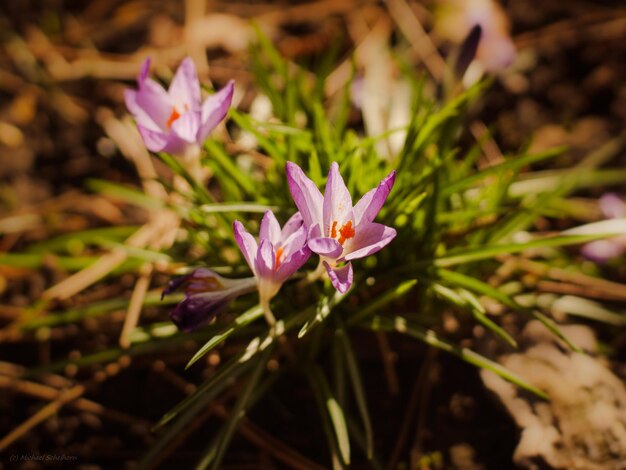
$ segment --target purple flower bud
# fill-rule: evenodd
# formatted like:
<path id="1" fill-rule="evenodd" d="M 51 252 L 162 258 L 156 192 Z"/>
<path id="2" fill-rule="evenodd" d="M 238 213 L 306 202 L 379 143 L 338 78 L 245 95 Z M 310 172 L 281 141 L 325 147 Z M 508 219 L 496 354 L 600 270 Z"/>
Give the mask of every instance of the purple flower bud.
<path id="1" fill-rule="evenodd" d="M 170 318 L 180 330 L 187 332 L 192 331 L 205 324 L 224 311 L 232 300 L 240 295 L 253 291 L 256 287 L 255 278 L 233 279 L 227 279 L 206 268 L 198 268 L 188 274 L 169 281 L 168 286 L 162 293 L 162 298 L 176 290 L 181 289 L 185 292 L 185 297 L 170 314 Z"/>

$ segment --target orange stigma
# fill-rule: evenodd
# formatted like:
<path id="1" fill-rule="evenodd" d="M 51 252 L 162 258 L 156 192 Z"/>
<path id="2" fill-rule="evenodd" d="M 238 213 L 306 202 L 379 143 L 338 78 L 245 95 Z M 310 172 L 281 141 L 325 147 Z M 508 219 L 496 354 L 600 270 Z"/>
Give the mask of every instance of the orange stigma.
<path id="1" fill-rule="evenodd" d="M 337 226 L 338 222 L 336 221 L 334 221 L 331 228 L 330 237 L 335 238 L 337 237 Z"/>
<path id="2" fill-rule="evenodd" d="M 281 261 L 280 259 L 283 253 L 284 249 L 281 247 L 279 248 L 278 248 L 276 252 L 275 263 L 275 269 L 277 269 L 280 265 Z"/>
<path id="3" fill-rule="evenodd" d="M 339 230 L 340 237 L 339 237 L 338 241 L 342 246 L 346 240 L 349 239 L 353 238 L 355 234 L 355 230 L 352 226 L 352 220 L 350 220 L 342 226 Z"/>
<path id="4" fill-rule="evenodd" d="M 176 120 L 180 118 L 181 115 L 180 115 L 176 109 L 177 108 L 173 108 L 172 111 L 172 112 L 166 124 L 167 128 L 169 129 Z"/>

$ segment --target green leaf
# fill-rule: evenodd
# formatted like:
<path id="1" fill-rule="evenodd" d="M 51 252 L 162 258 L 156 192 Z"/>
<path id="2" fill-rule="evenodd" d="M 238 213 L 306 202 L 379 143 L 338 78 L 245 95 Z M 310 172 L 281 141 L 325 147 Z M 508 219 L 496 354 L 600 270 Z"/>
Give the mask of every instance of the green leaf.
<path id="1" fill-rule="evenodd" d="M 539 248 L 558 247 L 584 243 L 598 239 L 606 238 L 612 234 L 595 234 L 591 235 L 569 235 L 545 237 L 537 239 L 524 243 L 513 243 L 497 245 L 491 245 L 454 250 L 446 255 L 439 258 L 434 261 L 435 265 L 439 267 L 447 267 L 487 259 L 493 258 L 499 255 L 517 253 L 529 249 Z"/>
<path id="2" fill-rule="evenodd" d="M 516 311 L 529 315 L 538 320 L 554 334 L 568 345 L 573 350 L 577 352 L 583 351 L 563 334 L 554 321 L 544 315 L 539 311 L 521 306 L 515 300 L 504 293 L 484 282 L 466 275 L 460 273 L 447 270 L 437 270 L 439 276 L 447 281 L 466 288 L 480 294 L 486 295 L 508 307 Z"/>
<path id="3" fill-rule="evenodd" d="M 222 462 L 223 458 L 241 418 L 243 418 L 247 409 L 249 400 L 253 391 L 256 387 L 261 377 L 273 349 L 270 345 L 257 360 L 252 373 L 236 402 L 232 410 L 224 431 L 220 438 L 213 463 L 212 468 L 218 470 Z"/>
<path id="4" fill-rule="evenodd" d="M 233 326 L 228 327 L 224 329 L 219 333 L 211 338 L 191 359 L 186 366 L 185 369 L 187 369 L 209 352 L 216 346 L 224 341 L 239 329 L 244 327 L 263 315 L 263 309 L 258 305 L 253 307 L 237 317 L 233 322 Z"/>
<path id="5" fill-rule="evenodd" d="M 338 323 L 339 327 L 337 333 L 337 337 L 342 348 L 345 356 L 347 368 L 358 409 L 363 423 L 365 434 L 365 445 L 367 458 L 371 460 L 373 457 L 373 432 L 363 385 L 358 364 L 344 326 L 342 321 L 339 318 Z"/>
<path id="6" fill-rule="evenodd" d="M 329 419 L 332 426 L 333 432 L 329 437 L 334 443 L 339 452 L 343 465 L 350 465 L 350 445 L 346 422 L 343 411 L 332 394 L 327 382 L 324 376 L 318 366 L 312 364 L 308 369 L 307 377 L 309 380 L 312 389 L 319 403 Z"/>
<path id="7" fill-rule="evenodd" d="M 348 293 L 340 294 L 337 290 L 332 297 L 324 296 L 319 300 L 316 310 L 315 316 L 304 324 L 298 334 L 298 338 L 300 339 L 318 325 L 322 323 L 330 314 L 334 306 L 341 302 Z"/>

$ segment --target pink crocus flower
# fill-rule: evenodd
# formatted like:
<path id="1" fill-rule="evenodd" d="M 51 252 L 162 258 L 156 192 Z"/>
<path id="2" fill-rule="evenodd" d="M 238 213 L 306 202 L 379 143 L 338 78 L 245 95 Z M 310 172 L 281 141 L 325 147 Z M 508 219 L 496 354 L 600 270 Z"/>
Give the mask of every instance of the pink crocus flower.
<path id="1" fill-rule="evenodd" d="M 582 246 L 581 253 L 588 259 L 597 263 L 602 264 L 620 256 L 626 251 L 626 235 L 619 236 L 590 242 Z M 606 219 L 621 219 L 626 218 L 626 205 L 622 199 L 616 194 L 612 193 L 607 193 L 600 197 L 598 203 L 600 210 Z"/>
<path id="2" fill-rule="evenodd" d="M 180 65 L 167 91 L 159 84 L 148 77 L 150 66 L 149 57 L 143 64 L 137 79 L 138 91 L 129 89 L 125 90 L 125 100 L 127 107 L 135 119 L 138 129 L 147 148 L 154 152 L 166 152 L 177 155 L 184 155 L 197 152 L 212 130 L 224 119 L 232 100 L 234 85 L 232 80 L 223 88 L 202 102 L 200 86 L 195 66 L 191 58 L 185 58 Z"/>
<path id="3" fill-rule="evenodd" d="M 334 287 L 341 293 L 347 292 L 353 281 L 353 272 L 351 261 L 371 255 L 386 246 L 396 235 L 395 229 L 373 222 L 383 205 L 395 181 L 395 170 L 383 179 L 378 186 L 368 192 L 353 206 L 351 196 L 339 172 L 339 168 L 336 162 L 332 163 L 323 196 L 316 186 L 304 173 L 298 165 L 288 161 L 286 171 L 290 192 L 308 230 L 308 245 L 311 250 L 319 255 Z"/>
<path id="4" fill-rule="evenodd" d="M 236 241 L 250 268 L 256 277 L 261 305 L 269 321 L 273 323 L 273 317 L 269 308 L 269 300 L 275 296 L 282 284 L 298 270 L 308 259 L 311 253 L 307 245 L 307 233 L 301 216 L 298 212 L 292 216 L 281 229 L 280 225 L 272 211 L 268 210 L 265 213 L 260 225 L 258 242 L 251 234 L 246 231 L 242 223 L 236 220 L 233 226 Z"/>

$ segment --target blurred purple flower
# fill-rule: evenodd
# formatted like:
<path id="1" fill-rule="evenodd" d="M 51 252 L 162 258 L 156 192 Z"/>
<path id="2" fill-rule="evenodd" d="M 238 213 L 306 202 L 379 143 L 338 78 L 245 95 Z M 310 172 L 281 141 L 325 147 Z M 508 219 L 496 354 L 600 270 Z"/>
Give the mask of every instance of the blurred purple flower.
<path id="1" fill-rule="evenodd" d="M 182 288 L 186 296 L 170 314 L 171 320 L 177 325 L 179 329 L 186 332 L 193 331 L 224 311 L 232 300 L 240 295 L 251 292 L 256 289 L 256 281 L 254 277 L 239 279 L 227 279 L 206 268 L 198 268 L 188 274 L 169 281 L 168 286 L 162 293 L 162 297 Z"/>
<path id="2" fill-rule="evenodd" d="M 195 66 L 191 58 L 185 58 L 180 65 L 167 91 L 160 85 L 148 77 L 150 62 L 149 57 L 143 64 L 137 79 L 138 91 L 125 89 L 125 99 L 127 107 L 136 120 L 138 129 L 147 148 L 154 152 L 166 152 L 177 155 L 184 155 L 192 149 L 198 149 L 206 139 L 211 131 L 224 119 L 232 100 L 234 85 L 232 79 L 223 89 L 208 97 L 202 104 L 200 87 Z"/>
<path id="3" fill-rule="evenodd" d="M 261 221 L 259 235 L 259 242 L 249 233 L 245 229 L 241 222 L 235 221 L 233 225 L 236 241 L 257 280 L 260 302 L 264 309 L 268 308 L 269 301 L 278 291 L 283 283 L 290 277 L 307 261 L 311 254 L 309 249 L 306 245 L 307 235 L 300 213 L 296 213 L 289 219 L 282 229 L 272 211 L 268 210 Z"/>
<path id="4" fill-rule="evenodd" d="M 476 59 L 483 65 L 484 69 L 490 72 L 497 72 L 505 69 L 513 63 L 516 55 L 516 50 L 509 32 L 509 23 L 506 15 L 499 3 L 493 0 L 438 0 L 438 5 L 435 16 L 435 29 L 440 36 L 453 42 L 461 44 L 475 26 L 479 26 L 481 31 L 480 39 L 476 53 Z"/>
<path id="5" fill-rule="evenodd" d="M 588 259 L 597 263 L 602 264 L 620 256 L 626 251 L 626 241 L 624 235 L 607 239 L 597 240 L 585 244 L 581 249 L 581 253 Z M 619 196 L 613 193 L 607 193 L 600 197 L 598 203 L 600 210 L 606 219 L 613 219 L 626 218 L 626 205 Z"/>
<path id="6" fill-rule="evenodd" d="M 308 231 L 308 245 L 312 252 L 319 254 L 333 285 L 339 292 L 344 293 L 349 289 L 353 281 L 353 274 L 351 260 L 365 257 L 378 251 L 388 244 L 396 235 L 395 229 L 373 222 L 384 203 L 395 182 L 395 171 L 393 171 L 375 188 L 366 193 L 357 204 L 353 207 L 351 196 L 339 172 L 338 163 L 332 162 L 323 197 L 317 186 L 304 173 L 298 165 L 288 161 L 286 171 L 290 192 L 301 214 Z"/>

